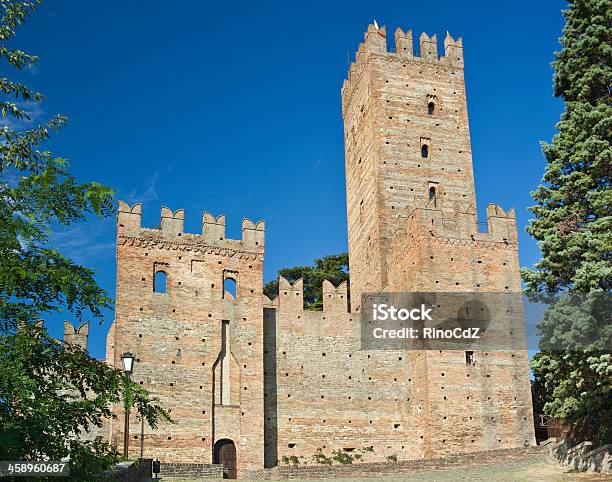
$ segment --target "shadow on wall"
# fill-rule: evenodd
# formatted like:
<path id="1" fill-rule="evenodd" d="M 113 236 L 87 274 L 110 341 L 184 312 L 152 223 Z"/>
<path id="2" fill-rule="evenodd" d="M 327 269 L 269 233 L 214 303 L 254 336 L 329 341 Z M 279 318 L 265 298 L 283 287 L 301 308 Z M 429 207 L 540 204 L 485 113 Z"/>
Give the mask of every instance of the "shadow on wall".
<path id="1" fill-rule="evenodd" d="M 276 369 L 277 365 L 276 360 L 276 309 L 264 308 L 264 408 L 264 467 L 268 468 L 276 466 L 278 462 L 278 458 L 277 443 L 278 439 L 277 420 L 277 386 Z"/>

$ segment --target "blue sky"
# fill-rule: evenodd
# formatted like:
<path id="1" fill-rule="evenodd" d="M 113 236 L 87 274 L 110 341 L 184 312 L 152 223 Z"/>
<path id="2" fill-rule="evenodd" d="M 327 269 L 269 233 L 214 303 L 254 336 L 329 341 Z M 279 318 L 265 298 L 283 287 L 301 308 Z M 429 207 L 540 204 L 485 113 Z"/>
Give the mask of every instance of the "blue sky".
<path id="1" fill-rule="evenodd" d="M 58 0 L 46 3 L 18 34 L 18 47 L 42 57 L 39 65 L 19 76 L 48 97 L 37 113 L 38 120 L 59 112 L 69 117 L 69 126 L 52 140 L 49 147 L 71 161 L 73 173 L 82 181 L 96 180 L 115 188 L 118 199 L 143 203 L 143 225 L 152 227 L 158 223 L 160 206 L 186 209 L 186 232 L 200 232 L 201 211 L 227 215 L 229 237 L 239 238 L 241 218 L 266 219 L 265 280 L 273 279 L 278 268 L 310 263 L 314 258 L 347 250 L 343 145 L 340 90 L 348 65 L 369 22 L 375 19 L 392 33 L 398 27 L 438 34 L 440 44 L 446 31 L 463 38 L 467 92 L 478 203 L 481 214 L 489 201 L 517 209 L 521 264 L 528 267 L 538 259 L 537 244 L 524 233 L 532 191 L 539 182 L 545 164 L 538 141 L 551 139 L 563 106 L 552 94 L 550 65 L 561 34 L 563 3 L 549 0 L 501 2 L 469 1 L 399 1 L 219 2 L 189 1 L 172 3 L 159 1 L 93 2 Z M 114 219 L 71 226 L 54 236 L 62 251 L 96 270 L 98 282 L 115 296 Z M 104 357 L 104 341 L 114 313 L 108 310 L 103 324 L 92 323 L 89 348 L 94 356 Z M 61 337 L 60 316 L 49 317 L 48 326 L 53 335 Z"/>

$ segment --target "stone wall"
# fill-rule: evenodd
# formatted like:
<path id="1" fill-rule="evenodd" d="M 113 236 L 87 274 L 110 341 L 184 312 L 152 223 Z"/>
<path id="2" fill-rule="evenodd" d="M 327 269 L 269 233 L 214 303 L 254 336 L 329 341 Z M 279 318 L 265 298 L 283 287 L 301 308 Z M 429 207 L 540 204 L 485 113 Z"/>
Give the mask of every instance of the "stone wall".
<path id="1" fill-rule="evenodd" d="M 576 444 L 569 439 L 561 439 L 559 442 L 547 444 L 547 463 L 559 463 L 567 465 L 579 471 L 588 471 L 612 474 L 612 444 L 606 444 L 600 447 L 594 448 L 592 442 L 586 441 Z"/>

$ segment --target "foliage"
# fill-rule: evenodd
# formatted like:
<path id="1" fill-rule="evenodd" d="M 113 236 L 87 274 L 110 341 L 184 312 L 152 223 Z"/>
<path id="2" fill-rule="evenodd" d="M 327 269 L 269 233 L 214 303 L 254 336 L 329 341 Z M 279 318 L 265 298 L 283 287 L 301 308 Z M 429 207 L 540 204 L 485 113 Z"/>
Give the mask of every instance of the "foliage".
<path id="1" fill-rule="evenodd" d="M 167 412 L 131 381 L 120 371 L 109 366 L 102 361 L 90 357 L 85 351 L 73 345 L 64 345 L 49 336 L 44 328 L 26 323 L 17 332 L 0 336 L 0 460 L 58 460 L 70 456 L 71 473 L 75 480 L 86 480 L 85 477 L 107 468 L 118 460 L 118 454 L 112 447 L 100 440 L 86 441 L 81 437 L 95 427 L 101 427 L 104 419 L 113 417 L 111 406 L 128 400 L 131 407 L 136 406 L 149 425 L 154 428 L 162 421 L 171 421 Z M 126 387 L 130 387 L 131 396 L 125 396 Z"/>
<path id="2" fill-rule="evenodd" d="M 0 131 L 0 258 L 0 333 L 15 330 L 19 321 L 34 321 L 40 312 L 58 310 L 65 306 L 79 317 L 85 308 L 98 318 L 102 308 L 111 306 L 111 299 L 95 282 L 92 270 L 77 265 L 49 245 L 50 226 L 65 225 L 84 219 L 89 215 L 106 216 L 113 212 L 112 190 L 95 182 L 80 184 L 69 174 L 67 161 L 42 148 L 42 144 L 50 137 L 50 133 L 63 127 L 68 120 L 59 114 L 45 124 L 26 128 L 33 120 L 30 115 L 31 105 L 42 103 L 43 95 L 18 82 L 0 78 L 0 109 L 3 115 Z M 0 23 L 0 55 L 11 65 L 19 70 L 36 63 L 39 58 L 7 45 L 14 37 L 17 29 L 40 4 L 41 0 L 29 1 L 1 0 L 0 5 L 2 16 Z"/>
<path id="3" fill-rule="evenodd" d="M 392 454 L 388 456 L 387 455 L 386 460 L 389 462 L 396 463 L 398 462 L 398 458 L 396 454 Z"/>
<path id="4" fill-rule="evenodd" d="M 325 256 L 314 261 L 314 266 L 298 266 L 290 268 L 283 268 L 278 271 L 278 275 L 283 277 L 292 283 L 303 278 L 304 292 L 304 307 L 308 310 L 321 310 L 323 305 L 322 298 L 322 284 L 325 279 L 337 286 L 345 281 L 349 283 L 348 260 L 348 253 L 340 253 L 342 254 Z M 264 292 L 270 299 L 274 299 L 278 294 L 279 287 L 278 279 L 267 283 L 264 287 Z"/>
<path id="5" fill-rule="evenodd" d="M 555 95 L 564 98 L 566 108 L 557 127 L 558 131 L 551 144 L 542 144 L 547 164 L 541 184 L 532 195 L 537 204 L 530 209 L 535 217 L 527 228 L 528 233 L 538 240 L 542 257 L 533 270 L 523 270 L 523 276 L 531 294 L 547 293 L 570 289 L 584 293 L 594 289 L 610 290 L 612 280 L 611 250 L 612 246 L 612 191 L 610 185 L 610 177 L 612 170 L 612 150 L 610 144 L 612 129 L 612 106 L 610 100 L 612 78 L 612 11 L 607 0 L 571 0 L 565 13 L 566 23 L 561 41 L 563 48 L 556 54 L 554 84 Z"/>
<path id="6" fill-rule="evenodd" d="M 290 455 L 292 456 L 283 456 L 281 460 L 283 464 L 288 465 L 300 465 L 300 458 L 294 455 Z"/>
<path id="7" fill-rule="evenodd" d="M 611 86 L 612 82 L 612 10 L 607 0 L 570 0 L 564 14 L 566 22 L 561 40 L 562 48 L 557 54 L 554 63 L 554 94 L 564 100 L 566 109 L 557 125 L 558 132 L 550 144 L 542 144 L 547 164 L 541 184 L 532 195 L 537 204 L 530 208 L 534 216 L 526 231 L 538 240 L 542 256 L 532 270 L 526 268 L 522 273 L 531 299 L 546 300 L 558 293 L 585 294 L 602 291 L 607 298 L 612 284 L 612 191 L 610 185 L 610 175 L 612 171 L 612 150 L 609 143 L 612 126 Z M 539 326 L 541 352 L 532 360 L 534 399 L 542 404 L 546 413 L 574 427 L 574 438 L 591 438 L 594 442 L 609 441 L 609 428 L 605 420 L 612 419 L 609 397 L 611 371 L 609 318 L 588 310 L 588 297 L 583 304 L 561 301 L 551 305 Z"/>
<path id="8" fill-rule="evenodd" d="M 609 395 L 612 391 L 612 353 L 597 353 L 564 351 L 556 353 L 541 352 L 535 355 L 530 364 L 547 398 L 543 411 L 560 420 L 570 422 L 573 426 L 571 434 L 575 439 L 589 439 L 596 445 L 607 444 L 612 436 L 609 417 L 612 413 L 612 400 Z"/>
<path id="9" fill-rule="evenodd" d="M 587 294 L 567 293 L 551 303 L 546 310 L 543 317 L 538 326 L 538 330 L 540 337 L 540 349 L 547 352 L 564 351 L 586 351 L 590 353 L 608 352 L 612 351 L 612 298 L 609 292 L 593 291 Z"/>
<path id="10" fill-rule="evenodd" d="M 585 295 L 575 294 L 566 294 L 548 308 L 538 326 L 541 352 L 534 357 L 531 364 L 534 374 L 533 391 L 534 409 L 552 415 L 557 419 L 575 424 L 574 435 L 578 438 L 589 438 L 595 443 L 607 443 L 612 434 L 607 420 L 612 412 L 612 401 L 609 396 L 612 391 L 612 349 L 611 296 L 603 291 L 594 291 Z"/>
<path id="11" fill-rule="evenodd" d="M 334 463 L 333 462 L 332 458 L 325 456 L 321 448 L 319 448 L 313 456 L 313 460 L 318 464 L 323 465 L 331 465 Z"/>
<path id="12" fill-rule="evenodd" d="M 353 452 L 346 452 L 339 450 L 332 451 L 330 458 L 324 454 L 322 448 L 318 448 L 317 451 L 313 457 L 314 462 L 321 465 L 332 465 L 334 461 L 344 465 L 352 464 L 355 461 L 362 460 L 365 453 L 373 453 L 374 450 L 372 446 L 358 449 Z M 283 459 L 283 464 L 284 463 L 284 456 Z"/>
<path id="13" fill-rule="evenodd" d="M 65 226 L 92 216 L 103 217 L 113 214 L 113 190 L 94 182 L 81 184 L 69 173 L 67 160 L 55 156 L 43 147 L 53 131 L 61 129 L 68 122 L 66 117 L 58 115 L 38 126 L 31 115 L 32 107 L 42 102 L 43 95 L 16 81 L 0 78 L 0 220 L 0 392 L 0 460 L 58 460 L 69 457 L 73 480 L 91 480 L 91 476 L 111 466 L 119 457 L 114 448 L 98 439 L 82 440 L 86 432 L 102 425 L 102 420 L 112 416 L 111 406 L 121 403 L 136 407 L 152 428 L 162 420 L 171 421 L 168 415 L 144 389 L 125 378 L 122 372 L 92 358 L 85 352 L 71 345 L 64 346 L 51 338 L 43 328 L 33 325 L 42 313 L 67 308 L 80 318 L 85 309 L 99 319 L 103 308 L 111 306 L 112 299 L 96 283 L 92 270 L 76 264 L 49 244 L 52 227 Z M 39 58 L 9 46 L 19 28 L 43 1 L 0 0 L 0 57 L 18 70 L 34 65 Z"/>
<path id="14" fill-rule="evenodd" d="M 343 452 L 338 450 L 332 452 L 332 459 L 340 463 L 345 465 L 352 464 L 355 459 L 355 458 L 352 454 Z"/>
<path id="15" fill-rule="evenodd" d="M 534 373 L 534 377 L 531 381 L 531 386 L 532 402 L 534 415 L 545 413 L 545 404 L 552 400 L 552 390 L 548 391 L 540 373 Z M 540 355 L 542 354 L 536 354 L 534 358 Z"/>

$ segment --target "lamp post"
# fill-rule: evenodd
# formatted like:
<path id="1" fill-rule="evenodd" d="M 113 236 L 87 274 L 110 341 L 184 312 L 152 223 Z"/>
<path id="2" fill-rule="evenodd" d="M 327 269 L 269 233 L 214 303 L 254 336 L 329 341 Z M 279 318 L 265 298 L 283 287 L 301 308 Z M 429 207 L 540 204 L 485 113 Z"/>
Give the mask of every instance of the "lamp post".
<path id="1" fill-rule="evenodd" d="M 125 352 L 121 357 L 122 364 L 125 375 L 130 378 L 133 371 L 134 357 L 131 352 Z M 127 460 L 128 455 L 129 439 L 129 407 L 125 407 L 125 411 L 124 442 L 124 456 Z"/>

